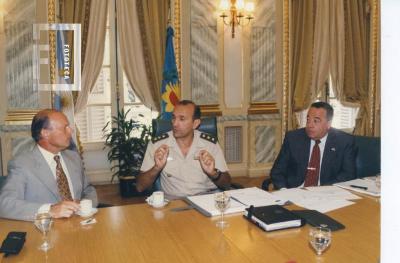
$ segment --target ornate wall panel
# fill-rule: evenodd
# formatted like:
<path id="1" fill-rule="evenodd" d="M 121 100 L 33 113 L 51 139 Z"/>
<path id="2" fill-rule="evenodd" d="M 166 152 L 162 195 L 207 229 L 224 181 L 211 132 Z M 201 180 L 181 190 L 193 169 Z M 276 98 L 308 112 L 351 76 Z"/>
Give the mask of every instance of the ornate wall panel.
<path id="1" fill-rule="evenodd" d="M 217 1 L 205 0 L 191 0 L 191 28 L 190 32 L 191 38 L 190 42 L 191 70 L 191 79 L 192 99 L 198 104 L 218 104 L 218 53 L 217 24 L 216 17 L 212 15 L 216 12 Z"/>
<path id="2" fill-rule="evenodd" d="M 8 100 L 8 110 L 39 108 L 39 97 L 38 92 L 33 90 L 33 38 L 32 34 L 33 30 L 32 26 L 36 19 L 36 1 L 17 0 L 14 4 L 13 8 L 4 15 L 4 27 L 6 42 L 6 61 L 7 73 L 6 77 Z"/>
<path id="3" fill-rule="evenodd" d="M 256 163 L 260 164 L 261 163 L 270 163 L 274 161 L 275 155 L 274 157 L 275 144 L 276 140 L 275 139 L 275 134 L 276 132 L 275 127 L 271 126 L 257 126 L 255 132 L 255 139 L 256 159 Z"/>
<path id="4" fill-rule="evenodd" d="M 276 101 L 275 82 L 275 22 L 275 1 L 268 0 L 264 1 L 258 1 L 255 16 L 255 20 L 252 27 L 251 40 L 251 102 L 267 102 Z"/>

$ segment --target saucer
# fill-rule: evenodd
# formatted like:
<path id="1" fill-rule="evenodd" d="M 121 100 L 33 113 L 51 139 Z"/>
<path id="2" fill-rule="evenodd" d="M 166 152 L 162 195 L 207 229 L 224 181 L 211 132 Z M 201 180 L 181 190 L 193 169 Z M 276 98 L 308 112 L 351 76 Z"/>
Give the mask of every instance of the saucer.
<path id="1" fill-rule="evenodd" d="M 149 202 L 150 201 L 146 199 L 146 202 L 151 206 L 155 208 L 161 208 L 165 206 L 169 203 L 169 200 L 168 199 L 164 199 L 164 203 L 158 205 L 154 205 Z"/>
<path id="2" fill-rule="evenodd" d="M 97 213 L 98 211 L 98 209 L 96 208 L 92 208 L 91 212 L 90 213 L 86 213 L 84 214 L 80 212 L 82 211 L 77 211 L 76 214 L 82 217 L 87 218 L 85 217 L 90 217 Z"/>

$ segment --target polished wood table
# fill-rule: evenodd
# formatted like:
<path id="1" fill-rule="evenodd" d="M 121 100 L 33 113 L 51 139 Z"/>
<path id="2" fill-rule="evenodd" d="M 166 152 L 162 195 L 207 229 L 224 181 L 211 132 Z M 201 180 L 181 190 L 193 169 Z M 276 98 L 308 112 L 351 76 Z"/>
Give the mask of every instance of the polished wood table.
<path id="1" fill-rule="evenodd" d="M 41 242 L 41 235 L 31 222 L 22 222 L 0 219 L 0 239 L 4 239 L 9 231 L 27 231 L 27 239 L 24 247 L 19 255 L 3 258 L 1 262 L 185 262 L 219 262 L 349 262 L 378 262 L 380 251 L 380 201 L 370 198 L 362 198 L 353 205 L 330 212 L 329 215 L 345 225 L 346 229 L 334 232 L 332 244 L 322 256 L 318 257 L 307 242 L 309 226 L 300 228 L 276 231 L 267 233 L 247 221 L 240 215 L 232 215 L 227 217 L 230 226 L 222 231 L 215 226 L 216 218 L 208 218 L 194 210 L 175 212 L 170 208 L 186 206 L 183 201 L 175 201 L 161 209 L 154 209 L 145 204 L 105 208 L 99 210 L 95 217 L 98 223 L 83 227 L 79 223 L 82 219 L 78 216 L 68 219 L 55 220 L 50 236 L 51 243 L 54 247 L 46 253 L 36 249 Z"/>

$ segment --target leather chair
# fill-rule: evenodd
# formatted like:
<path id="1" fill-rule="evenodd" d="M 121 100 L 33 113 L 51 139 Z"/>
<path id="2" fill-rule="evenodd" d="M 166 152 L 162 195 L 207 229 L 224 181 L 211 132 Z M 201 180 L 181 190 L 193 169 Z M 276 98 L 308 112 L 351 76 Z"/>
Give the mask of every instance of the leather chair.
<path id="1" fill-rule="evenodd" d="M 356 156 L 356 172 L 357 178 L 361 178 L 369 176 L 373 176 L 381 173 L 381 152 L 380 148 L 381 146 L 380 137 L 355 136 L 354 135 L 355 139 L 356 151 L 357 151 Z"/>
<path id="2" fill-rule="evenodd" d="M 5 182 L 7 177 L 5 176 L 1 176 L 0 174 L 0 191 L 2 187 Z"/>
<path id="3" fill-rule="evenodd" d="M 356 177 L 361 178 L 369 176 L 374 176 L 381 173 L 381 160 L 380 158 L 381 154 L 380 148 L 381 144 L 380 141 L 380 137 L 356 136 L 354 136 L 355 140 L 356 156 Z M 270 177 L 269 177 L 262 182 L 262 189 L 267 190 L 269 189 L 270 185 L 272 185 L 272 181 Z"/>

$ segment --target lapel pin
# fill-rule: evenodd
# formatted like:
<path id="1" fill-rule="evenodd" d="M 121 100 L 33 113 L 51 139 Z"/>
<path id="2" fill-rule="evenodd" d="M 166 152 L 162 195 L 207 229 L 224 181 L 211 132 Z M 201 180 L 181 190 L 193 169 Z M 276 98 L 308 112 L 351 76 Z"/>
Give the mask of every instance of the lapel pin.
<path id="1" fill-rule="evenodd" d="M 335 151 L 337 150 L 333 147 L 332 146 L 331 151 Z"/>

